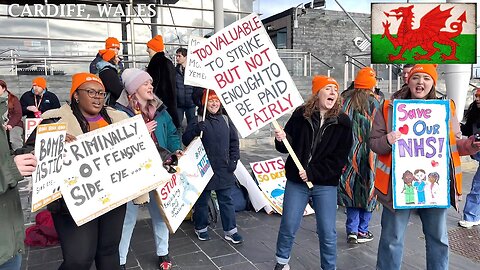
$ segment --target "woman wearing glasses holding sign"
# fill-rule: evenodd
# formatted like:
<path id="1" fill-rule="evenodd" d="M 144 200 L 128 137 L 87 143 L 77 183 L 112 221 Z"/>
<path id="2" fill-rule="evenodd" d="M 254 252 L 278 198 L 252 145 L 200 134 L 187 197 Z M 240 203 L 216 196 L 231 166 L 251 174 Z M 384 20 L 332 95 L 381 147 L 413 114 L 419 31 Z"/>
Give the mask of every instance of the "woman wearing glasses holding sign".
<path id="1" fill-rule="evenodd" d="M 376 114 L 370 135 L 370 146 L 373 151 L 378 154 L 375 182 L 377 201 L 383 204 L 381 223 L 382 228 L 378 250 L 376 270 L 395 270 L 401 268 L 405 234 L 412 209 L 393 209 L 391 168 L 392 164 L 392 146 L 401 136 L 400 131 L 392 131 L 391 128 L 393 107 L 391 102 L 395 99 L 412 99 L 425 100 L 436 99 L 436 92 L 435 88 L 438 77 L 435 64 L 417 64 L 409 72 L 406 85 L 392 96 L 392 100 L 386 100 Z M 449 261 L 449 248 L 446 221 L 447 208 L 417 208 L 421 220 L 426 244 L 426 270 L 447 270 Z M 479 142 L 474 142 L 473 136 L 467 139 L 462 139 L 458 121 L 454 113 L 455 109 L 451 101 L 450 106 L 451 115 L 449 117 L 450 132 L 449 136 L 450 140 L 449 150 L 450 156 L 450 192 L 451 204 L 457 208 L 456 197 L 461 195 L 461 186 L 460 156 L 475 154 L 479 149 Z M 444 182 L 447 179 L 439 179 Z"/>
<path id="2" fill-rule="evenodd" d="M 65 270 L 89 270 L 94 260 L 97 270 L 119 269 L 118 263 L 119 257 L 118 246 L 120 242 L 124 217 L 125 217 L 126 205 L 120 206 L 80 226 L 76 225 L 63 199 L 59 199 L 47 206 L 51 212 L 61 245 L 63 257 L 63 262 L 58 269 Z M 104 106 L 104 101 L 106 94 L 102 81 L 95 75 L 88 73 L 77 73 L 72 76 L 72 86 L 70 92 L 71 104 L 62 106 L 58 109 L 47 111 L 42 116 L 45 120 L 57 118 L 59 123 L 67 123 L 67 129 L 66 142 L 72 142 L 77 136 L 128 118 L 125 113 Z"/>

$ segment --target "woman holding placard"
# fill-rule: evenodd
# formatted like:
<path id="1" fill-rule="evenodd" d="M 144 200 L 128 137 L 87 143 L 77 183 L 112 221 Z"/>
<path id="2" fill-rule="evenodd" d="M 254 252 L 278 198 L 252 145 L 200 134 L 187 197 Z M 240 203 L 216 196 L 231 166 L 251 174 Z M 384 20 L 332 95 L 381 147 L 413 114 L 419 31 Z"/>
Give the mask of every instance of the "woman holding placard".
<path id="1" fill-rule="evenodd" d="M 236 224 L 235 210 L 233 200 L 231 195 L 235 180 L 234 172 L 240 157 L 239 142 L 237 131 L 228 116 L 223 114 L 221 104 L 219 98 L 213 90 L 205 90 L 202 99 L 202 106 L 199 110 L 206 109 L 203 121 L 195 122 L 189 125 L 182 138 L 184 144 L 187 145 L 197 136 L 201 136 L 204 147 L 213 170 L 214 174 L 207 185 L 194 206 L 193 220 L 196 234 L 199 240 L 204 241 L 210 240 L 208 229 L 208 201 L 211 195 L 211 191 L 214 190 L 217 196 L 225 239 L 235 244 L 239 244 L 243 242 L 243 238 L 238 232 Z"/>
<path id="2" fill-rule="evenodd" d="M 141 114 L 152 137 L 164 161 L 171 152 L 175 152 L 181 156 L 181 143 L 175 126 L 162 101 L 153 93 L 152 78 L 147 72 L 136 68 L 125 69 L 122 75 L 122 80 L 124 84 L 124 90 L 119 97 L 115 106 L 118 109 L 125 112 L 131 117 Z M 154 197 L 154 191 L 146 194 L 146 198 L 142 201 L 142 197 L 138 198 L 132 202 L 127 202 L 127 211 L 124 222 L 122 236 L 119 248 L 121 269 L 125 269 L 126 262 L 131 238 L 136 222 L 138 213 L 138 204 L 146 203 L 152 220 L 156 250 L 159 262 L 159 266 L 161 270 L 171 269 L 172 265 L 168 252 L 169 231 L 163 219 L 159 208 Z"/>
<path id="3" fill-rule="evenodd" d="M 377 270 L 393 270 L 401 268 L 405 233 L 412 209 L 393 209 L 392 202 L 392 181 L 390 169 L 392 165 L 392 151 L 391 147 L 401 136 L 401 131 L 391 131 L 392 113 L 393 106 L 391 100 L 386 100 L 380 110 L 376 113 L 370 139 L 371 149 L 378 154 L 375 183 L 377 200 L 384 205 L 381 222 L 382 228 L 377 257 Z M 417 210 L 421 220 L 426 243 L 426 270 L 448 270 L 448 239 L 446 223 L 447 208 L 418 208 Z M 450 102 L 450 114 L 449 118 L 450 132 L 449 136 L 450 140 L 449 150 L 451 163 L 450 164 L 450 195 L 452 205 L 457 207 L 455 198 L 461 194 L 461 176 L 459 156 L 473 154 L 480 150 L 478 142 L 474 142 L 473 136 L 467 139 L 461 139 L 459 124 L 454 112 L 453 102 Z M 410 71 L 408 76 L 407 85 L 392 96 L 392 100 L 397 99 L 436 99 L 436 92 L 435 87 L 438 77 L 435 64 L 417 64 Z"/>
<path id="4" fill-rule="evenodd" d="M 89 270 L 94 260 L 97 270 L 119 269 L 118 262 L 119 258 L 118 247 L 120 241 L 126 205 L 122 205 L 80 226 L 75 223 L 63 199 L 59 199 L 48 205 L 59 237 L 63 256 L 63 262 L 58 269 L 65 270 Z M 76 136 L 101 128 L 128 118 L 126 114 L 104 106 L 104 100 L 106 95 L 105 88 L 99 77 L 89 73 L 77 73 L 72 76 L 72 86 L 70 92 L 71 103 L 64 105 L 58 109 L 50 110 L 41 115 L 45 122 L 49 119 L 59 119 L 58 122 L 67 123 L 67 129 L 66 142 L 74 141 Z"/>
<path id="5" fill-rule="evenodd" d="M 295 110 L 285 126 L 285 130 L 275 129 L 275 145 L 278 152 L 287 153 L 287 149 L 281 140 L 288 139 L 294 151 L 305 170 L 299 171 L 293 159 L 297 157 L 289 156 L 285 164 L 286 175 L 287 181 L 283 201 L 283 212 L 277 240 L 275 270 L 289 269 L 288 264 L 296 233 L 300 225 L 305 208 L 310 198 L 312 199 L 316 217 L 317 229 L 320 245 L 321 268 L 325 270 L 336 269 L 336 217 L 337 187 L 343 168 L 346 163 L 352 143 L 352 135 L 351 122 L 347 115 L 341 112 L 341 99 L 338 92 L 339 84 L 332 78 L 320 75 L 314 77 L 312 81 L 312 94 L 305 104 Z M 309 189 L 306 182 L 313 182 L 313 188 Z"/>

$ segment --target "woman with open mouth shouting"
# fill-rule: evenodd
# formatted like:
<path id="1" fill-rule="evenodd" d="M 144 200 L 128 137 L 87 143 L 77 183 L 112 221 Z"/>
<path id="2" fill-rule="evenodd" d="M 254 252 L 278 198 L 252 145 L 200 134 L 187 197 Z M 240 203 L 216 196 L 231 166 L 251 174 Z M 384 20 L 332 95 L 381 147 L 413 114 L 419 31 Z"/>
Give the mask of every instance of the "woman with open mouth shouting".
<path id="1" fill-rule="evenodd" d="M 283 140 L 288 140 L 305 170 L 299 170 L 295 165 L 291 156 L 288 157 L 285 166 L 287 182 L 285 188 L 282 217 L 277 240 L 275 270 L 282 270 L 289 269 L 288 264 L 296 233 L 300 225 L 305 208 L 310 198 L 312 199 L 313 207 L 315 211 L 320 248 L 320 260 L 321 268 L 325 270 L 332 270 L 336 268 L 336 221 L 337 187 L 352 144 L 352 137 L 351 123 L 349 117 L 341 111 L 341 102 L 338 91 L 339 85 L 333 78 L 320 75 L 314 77 L 312 81 L 312 94 L 305 104 L 295 110 L 285 126 L 284 130 L 275 129 L 275 145 L 278 152 L 287 153 Z M 306 182 L 313 183 L 313 188 L 308 188 Z"/>

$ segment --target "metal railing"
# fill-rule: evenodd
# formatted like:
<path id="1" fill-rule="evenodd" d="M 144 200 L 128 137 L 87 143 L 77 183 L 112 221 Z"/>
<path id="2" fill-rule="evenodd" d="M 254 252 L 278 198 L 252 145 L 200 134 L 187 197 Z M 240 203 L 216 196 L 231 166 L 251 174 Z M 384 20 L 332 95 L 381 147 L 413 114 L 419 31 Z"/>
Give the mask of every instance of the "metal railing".
<path id="1" fill-rule="evenodd" d="M 86 63 L 91 61 L 96 55 L 96 51 L 90 52 L 86 57 L 90 59 L 82 59 L 77 56 L 73 58 L 66 54 L 59 56 L 52 56 L 52 43 L 59 43 L 63 46 L 67 47 L 73 44 L 103 43 L 104 39 L 100 40 L 93 38 L 88 40 L 62 37 L 54 37 L 50 36 L 49 25 L 50 21 L 70 22 L 93 23 L 104 23 L 107 27 L 107 33 L 105 33 L 105 37 L 110 35 L 109 25 L 117 25 L 122 28 L 122 35 L 123 53 L 119 54 L 125 58 L 124 63 L 129 63 L 133 66 L 147 62 L 137 58 L 146 57 L 146 54 L 138 54 L 136 50 L 136 45 L 146 45 L 145 41 L 136 41 L 134 36 L 130 34 L 135 32 L 135 26 L 148 27 L 152 33 L 156 32 L 156 27 L 165 27 L 160 32 L 168 32 L 171 27 L 174 33 L 172 37 L 165 40 L 166 34 L 163 35 L 166 48 L 186 47 L 189 35 L 194 33 L 201 36 L 207 31 L 213 31 L 214 27 L 205 25 L 203 18 L 214 12 L 213 8 L 203 8 L 191 7 L 176 5 L 156 4 L 156 8 L 161 12 L 166 9 L 171 10 L 192 10 L 198 12 L 202 12 L 201 17 L 202 21 L 195 21 L 190 25 L 165 22 L 159 23 L 154 20 L 147 22 L 138 16 L 118 20 L 118 18 L 88 18 L 66 17 L 29 17 L 29 19 L 35 20 L 42 24 L 46 23 L 46 30 L 42 36 L 20 35 L 10 35 L 0 34 L 0 41 L 6 40 L 39 41 L 47 42 L 48 50 L 45 45 L 41 48 L 45 50 L 45 54 L 40 56 L 27 53 L 21 53 L 14 49 L 8 49 L 0 52 L 0 67 L 11 67 L 8 73 L 17 75 L 18 65 L 29 62 L 41 60 L 46 72 L 49 70 L 53 70 L 52 66 L 76 63 Z M 243 16 L 252 13 L 246 11 L 226 9 L 223 13 L 238 16 Z M 0 14 L 0 19 L 9 18 L 11 22 L 5 23 L 4 27 L 10 24 L 15 24 L 15 20 L 20 20 L 23 18 L 18 18 L 10 17 L 6 14 Z M 178 29 L 182 29 L 182 41 L 179 37 Z M 142 21 L 135 21 L 138 17 Z M 136 14 L 135 9 L 131 14 Z M 5 55 L 8 51 L 11 55 Z M 173 50 L 169 54 L 174 54 Z"/>
<path id="2" fill-rule="evenodd" d="M 349 54 L 344 54 L 345 58 L 344 71 L 344 85 L 345 89 L 348 88 L 350 82 L 354 81 L 355 75 L 355 68 L 361 69 L 367 65 L 360 60 L 370 60 L 370 53 L 366 53 L 364 54 L 351 55 Z M 399 72 L 396 73 L 396 79 L 394 80 L 393 78 L 395 74 L 393 71 L 394 68 L 398 70 L 402 67 L 397 64 L 370 64 L 371 67 L 377 70 L 384 68 L 388 69 L 387 75 L 388 73 L 388 80 L 387 78 L 388 86 L 388 93 L 392 93 L 399 89 L 400 89 L 400 83 L 402 79 Z M 377 75 L 377 81 L 385 80 Z M 393 82 L 396 81 L 396 85 L 393 89 Z"/>
<path id="3" fill-rule="evenodd" d="M 326 66 L 328 69 L 327 73 L 330 75 L 330 71 L 335 68 L 326 62 L 321 59 L 310 52 L 306 51 L 297 51 L 290 49 L 277 49 L 278 55 L 282 60 L 290 74 L 294 76 L 312 76 L 312 64 L 313 66 L 312 60 L 315 60 Z"/>

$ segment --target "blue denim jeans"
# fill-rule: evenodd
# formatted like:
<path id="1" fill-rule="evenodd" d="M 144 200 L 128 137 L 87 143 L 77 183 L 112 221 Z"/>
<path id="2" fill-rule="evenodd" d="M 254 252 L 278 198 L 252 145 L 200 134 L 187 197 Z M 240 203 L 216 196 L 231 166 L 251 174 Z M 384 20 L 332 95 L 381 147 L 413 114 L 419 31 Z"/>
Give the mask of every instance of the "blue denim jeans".
<path id="1" fill-rule="evenodd" d="M 377 256 L 377 270 L 400 270 L 403 256 L 404 241 L 405 233 L 409 219 L 412 210 L 396 210 L 395 213 L 384 207 L 382 213 L 381 224 L 382 228 Z M 417 209 L 419 215 L 422 222 L 422 228 L 425 236 L 426 248 L 426 260 L 427 270 L 448 270 L 449 250 L 446 222 L 447 209 L 443 208 L 424 208 L 422 209 Z"/>
<path id="2" fill-rule="evenodd" d="M 168 254 L 168 250 L 169 232 L 167 227 L 162 217 L 158 206 L 155 199 L 153 191 L 149 193 L 150 198 L 150 202 L 146 206 L 149 212 L 152 219 L 153 230 L 157 256 L 163 256 Z M 120 266 L 126 263 L 127 256 L 131 238 L 137 219 L 139 205 L 135 205 L 131 202 L 127 202 L 127 208 L 124 222 L 123 227 L 121 240 L 119 245 L 120 261 Z"/>
<path id="3" fill-rule="evenodd" d="M 312 198 L 317 224 L 317 234 L 319 239 L 320 253 L 320 262 L 323 270 L 331 270 L 336 268 L 336 242 L 337 238 L 336 231 L 336 216 L 337 186 L 322 186 L 316 185 L 310 190 L 306 184 L 287 181 L 283 201 L 283 210 L 280 227 L 278 234 L 276 252 L 276 259 L 278 263 L 287 264 L 289 260 L 296 233 L 300 226 L 304 211 L 310 197 Z"/>
<path id="4" fill-rule="evenodd" d="M 480 165 L 477 169 L 477 171 L 472 180 L 472 184 L 470 193 L 466 196 L 466 200 L 463 212 L 463 216 L 464 220 L 468 221 L 475 222 L 480 220 Z"/>
<path id="5" fill-rule="evenodd" d="M 231 195 L 231 188 L 215 190 L 217 196 L 222 224 L 222 227 L 225 235 L 231 235 L 237 232 L 235 212 L 233 201 Z M 194 210 L 193 217 L 195 230 L 198 232 L 206 232 L 208 224 L 208 201 L 211 195 L 211 190 L 204 190 L 198 199 L 194 206 Z"/>
<path id="6" fill-rule="evenodd" d="M 21 270 L 22 256 L 20 253 L 9 260 L 4 263 L 5 264 L 0 265 L 0 270 Z"/>
<path id="7" fill-rule="evenodd" d="M 366 211 L 367 210 L 361 208 L 347 207 L 346 210 L 347 210 L 346 231 L 347 235 L 350 233 L 356 233 L 360 232 L 362 233 L 366 233 L 368 232 L 368 228 L 369 222 L 372 216 L 372 212 Z"/>

